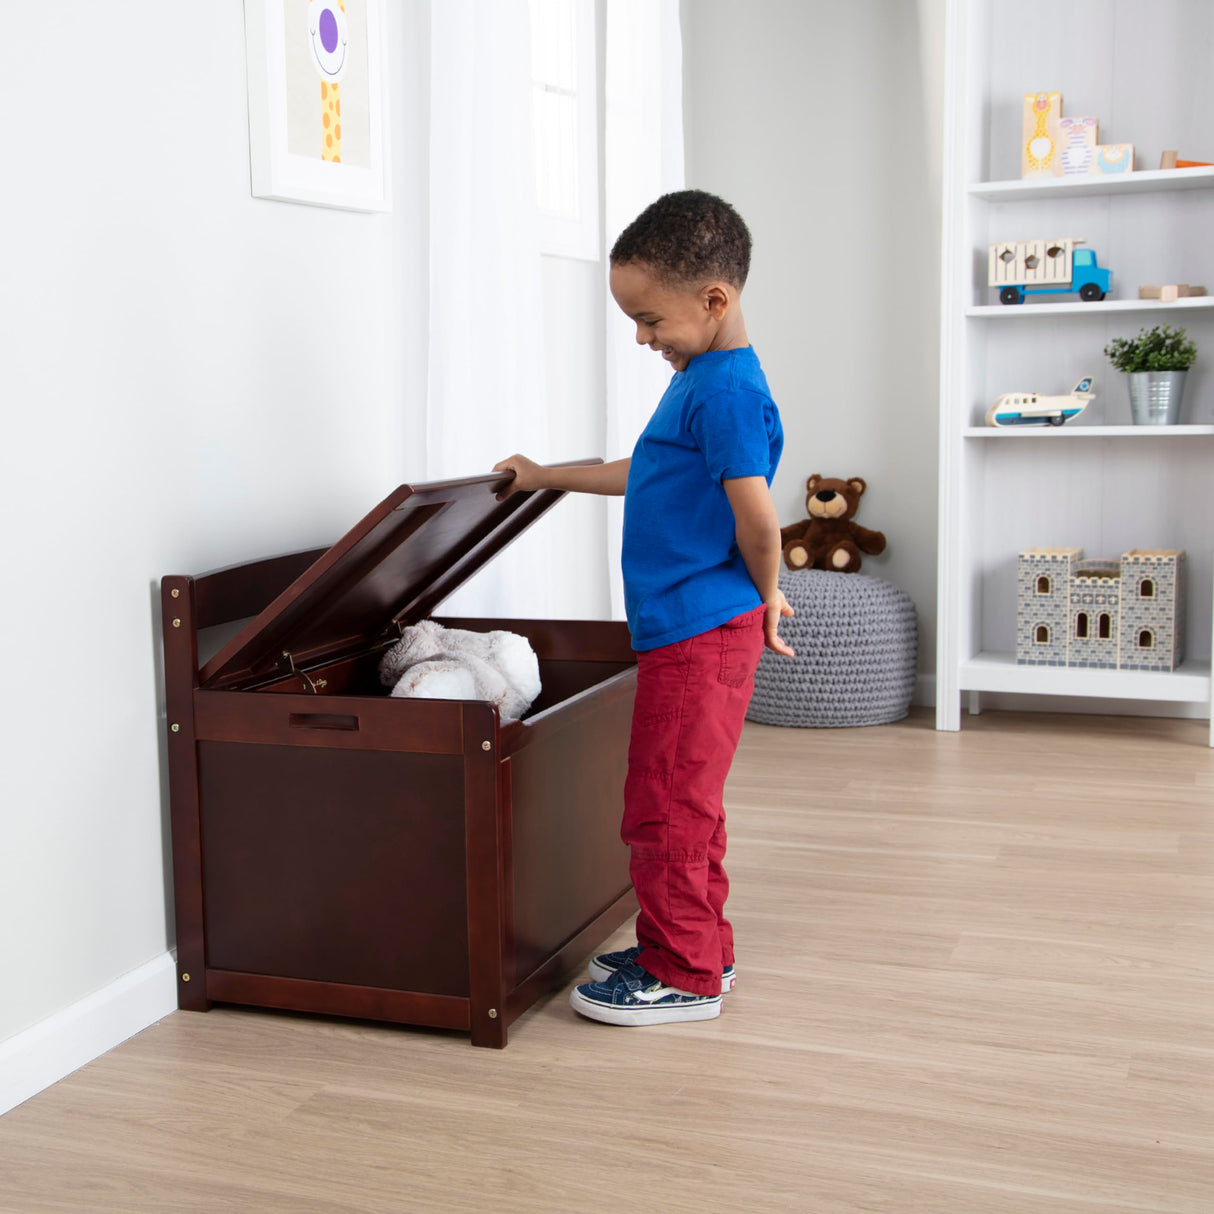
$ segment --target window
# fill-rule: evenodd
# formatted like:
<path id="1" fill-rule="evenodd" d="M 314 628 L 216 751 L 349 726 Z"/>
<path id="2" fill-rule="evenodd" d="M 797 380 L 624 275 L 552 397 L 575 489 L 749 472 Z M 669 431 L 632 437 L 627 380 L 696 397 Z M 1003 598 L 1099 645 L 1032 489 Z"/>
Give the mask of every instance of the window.
<path id="1" fill-rule="evenodd" d="M 532 105 L 537 208 L 539 212 L 541 252 L 596 261 L 599 257 L 597 109 L 594 0 L 530 0 L 532 77 Z"/>
<path id="2" fill-rule="evenodd" d="M 1139 589 L 1140 597 L 1155 597 L 1155 586 L 1152 579 L 1143 579 Z"/>
<path id="3" fill-rule="evenodd" d="M 1087 639 L 1089 635 L 1089 615 L 1085 612 L 1080 612 L 1077 617 L 1075 634 L 1077 639 Z"/>
<path id="4" fill-rule="evenodd" d="M 1138 647 L 1145 649 L 1152 649 L 1154 644 L 1152 632 L 1148 629 L 1144 629 L 1139 632 L 1138 639 Z"/>
<path id="5" fill-rule="evenodd" d="M 1043 575 L 1038 577 L 1036 585 L 1036 593 L 1039 595 L 1047 595 L 1051 593 L 1051 579 L 1047 576 Z"/>
<path id="6" fill-rule="evenodd" d="M 1111 639 L 1111 618 L 1109 614 L 1105 613 L 1101 613 L 1099 617 L 1098 626 L 1098 639 L 1105 640 Z"/>
<path id="7" fill-rule="evenodd" d="M 1035 642 L 1038 644 L 1049 644 L 1049 629 L 1047 625 L 1039 624 L 1035 630 Z"/>

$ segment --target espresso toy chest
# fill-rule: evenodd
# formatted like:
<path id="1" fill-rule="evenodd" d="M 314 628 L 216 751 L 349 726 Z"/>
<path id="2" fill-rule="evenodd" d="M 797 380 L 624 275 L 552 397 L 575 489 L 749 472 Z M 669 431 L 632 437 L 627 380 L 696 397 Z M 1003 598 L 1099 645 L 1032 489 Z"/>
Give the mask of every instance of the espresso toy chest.
<path id="1" fill-rule="evenodd" d="M 563 495 L 552 490 L 495 499 L 505 482 L 500 475 L 398 488 L 332 548 L 262 560 L 198 577 L 170 576 L 162 580 L 169 767 L 180 1008 L 206 1011 L 214 1001 L 464 1030 L 475 1045 L 505 1046 L 508 1026 L 636 909 L 619 829 L 636 672 L 627 627 L 614 622 L 437 619 L 449 626 L 485 631 L 502 628 L 526 635 L 539 659 L 544 691 L 522 721 L 504 722 L 487 702 L 391 698 L 378 681 L 378 661 L 405 625 L 419 621 Z M 199 650 L 216 632 L 253 617 L 200 668 Z"/>

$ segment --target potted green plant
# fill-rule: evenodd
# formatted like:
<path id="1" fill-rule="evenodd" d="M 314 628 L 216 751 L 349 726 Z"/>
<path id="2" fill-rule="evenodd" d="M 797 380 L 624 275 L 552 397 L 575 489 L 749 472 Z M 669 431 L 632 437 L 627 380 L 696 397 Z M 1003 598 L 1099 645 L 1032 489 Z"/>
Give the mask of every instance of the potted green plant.
<path id="1" fill-rule="evenodd" d="M 1116 369 L 1126 374 L 1133 424 L 1169 425 L 1178 423 L 1186 375 L 1197 356 L 1196 344 L 1186 337 L 1186 329 L 1161 325 L 1142 330 L 1136 338 L 1113 338 L 1103 350 Z"/>

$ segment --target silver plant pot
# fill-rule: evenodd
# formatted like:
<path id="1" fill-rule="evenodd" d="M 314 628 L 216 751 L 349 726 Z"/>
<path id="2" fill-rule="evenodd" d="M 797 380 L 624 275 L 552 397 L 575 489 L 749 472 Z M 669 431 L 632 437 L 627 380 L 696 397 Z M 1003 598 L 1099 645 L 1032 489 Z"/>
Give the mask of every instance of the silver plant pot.
<path id="1" fill-rule="evenodd" d="M 1174 425 L 1178 423 L 1187 371 L 1147 371 L 1126 374 L 1129 393 L 1132 421 L 1134 425 Z"/>

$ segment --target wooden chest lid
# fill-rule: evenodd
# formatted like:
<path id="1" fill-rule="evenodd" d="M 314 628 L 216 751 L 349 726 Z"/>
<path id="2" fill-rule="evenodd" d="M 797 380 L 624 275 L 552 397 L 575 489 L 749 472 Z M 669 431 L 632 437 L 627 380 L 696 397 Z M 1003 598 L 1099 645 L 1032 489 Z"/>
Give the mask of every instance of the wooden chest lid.
<path id="1" fill-rule="evenodd" d="M 363 651 L 407 625 L 427 617 L 439 603 L 502 550 L 563 496 L 564 491 L 546 490 L 515 494 L 500 503 L 495 499 L 512 474 L 494 475 L 399 487 L 327 551 L 215 655 L 200 671 L 200 685 L 212 689 L 239 688 L 262 682 L 290 663 L 300 669 Z"/>

